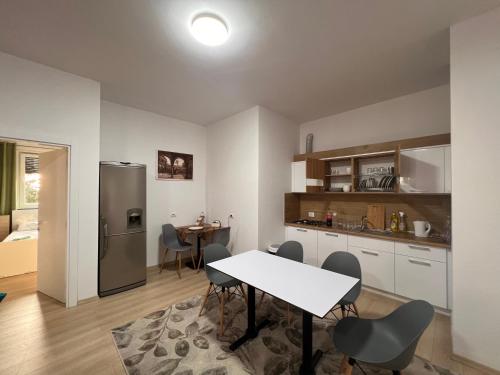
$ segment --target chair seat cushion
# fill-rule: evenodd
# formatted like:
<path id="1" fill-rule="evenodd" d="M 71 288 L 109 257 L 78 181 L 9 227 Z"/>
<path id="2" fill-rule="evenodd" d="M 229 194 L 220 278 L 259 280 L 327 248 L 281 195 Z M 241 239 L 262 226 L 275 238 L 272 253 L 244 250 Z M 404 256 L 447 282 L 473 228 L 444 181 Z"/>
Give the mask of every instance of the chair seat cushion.
<path id="1" fill-rule="evenodd" d="M 236 286 L 241 284 L 242 283 L 238 280 L 234 278 L 216 270 L 208 266 L 207 269 L 207 276 L 210 281 L 215 285 L 228 288 Z"/>
<path id="2" fill-rule="evenodd" d="M 335 328 L 333 340 L 336 347 L 339 351 L 358 361 L 373 364 L 381 364 L 389 362 L 399 355 L 403 349 L 398 337 L 392 334 L 393 330 L 389 329 L 386 325 L 383 320 L 360 319 L 353 317 L 349 317 L 341 320 Z"/>
<path id="3" fill-rule="evenodd" d="M 191 249 L 193 248 L 189 245 L 184 245 L 183 243 L 183 246 L 179 248 L 173 248 L 172 250 L 177 252 L 181 252 L 186 251 Z"/>

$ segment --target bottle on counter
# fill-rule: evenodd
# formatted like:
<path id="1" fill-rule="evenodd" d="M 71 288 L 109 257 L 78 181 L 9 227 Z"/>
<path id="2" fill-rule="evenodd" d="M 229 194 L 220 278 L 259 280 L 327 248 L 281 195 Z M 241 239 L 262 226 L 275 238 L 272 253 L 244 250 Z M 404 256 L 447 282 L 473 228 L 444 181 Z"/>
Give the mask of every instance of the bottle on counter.
<path id="1" fill-rule="evenodd" d="M 394 232 L 398 232 L 399 230 L 399 223 L 398 216 L 394 210 L 391 215 L 390 226 L 391 231 Z"/>
<path id="2" fill-rule="evenodd" d="M 399 232 L 406 232 L 407 229 L 405 219 L 406 214 L 402 211 L 398 211 L 399 218 L 399 222 L 398 227 Z"/>
<path id="3" fill-rule="evenodd" d="M 326 216 L 326 224 L 328 227 L 332 227 L 333 217 L 332 213 L 330 212 L 328 212 Z"/>

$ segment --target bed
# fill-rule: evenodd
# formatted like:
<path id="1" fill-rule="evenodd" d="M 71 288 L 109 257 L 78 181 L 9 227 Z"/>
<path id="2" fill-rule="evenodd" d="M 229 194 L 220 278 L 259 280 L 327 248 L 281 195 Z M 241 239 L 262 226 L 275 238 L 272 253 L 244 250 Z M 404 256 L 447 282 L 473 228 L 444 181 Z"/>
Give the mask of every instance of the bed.
<path id="1" fill-rule="evenodd" d="M 0 244 L 0 278 L 23 274 L 26 273 L 35 272 L 37 268 L 38 219 L 37 215 L 38 213 L 36 209 L 30 209 L 28 210 L 16 210 L 12 211 L 12 226 L 13 230 Z"/>

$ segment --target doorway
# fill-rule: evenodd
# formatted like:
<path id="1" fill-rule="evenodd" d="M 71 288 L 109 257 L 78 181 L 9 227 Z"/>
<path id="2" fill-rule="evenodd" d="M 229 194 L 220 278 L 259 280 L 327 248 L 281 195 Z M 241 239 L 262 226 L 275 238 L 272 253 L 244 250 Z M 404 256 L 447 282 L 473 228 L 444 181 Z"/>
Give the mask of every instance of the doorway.
<path id="1" fill-rule="evenodd" d="M 0 138 L 0 292 L 6 293 L 9 300 L 9 292 L 16 293 L 20 284 L 33 293 L 42 293 L 63 304 L 67 304 L 68 289 L 67 284 L 68 234 L 69 158 L 69 146 L 13 139 Z"/>

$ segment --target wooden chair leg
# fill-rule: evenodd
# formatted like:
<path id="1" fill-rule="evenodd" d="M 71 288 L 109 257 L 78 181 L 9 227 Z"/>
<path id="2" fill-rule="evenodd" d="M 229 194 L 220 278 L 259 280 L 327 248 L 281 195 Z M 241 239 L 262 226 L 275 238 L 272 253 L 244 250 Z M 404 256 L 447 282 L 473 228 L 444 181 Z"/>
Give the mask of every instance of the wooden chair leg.
<path id="1" fill-rule="evenodd" d="M 345 355 L 344 356 L 341 363 L 340 370 L 340 374 L 345 375 L 350 375 L 352 374 L 353 366 L 353 361 Z"/>
<path id="2" fill-rule="evenodd" d="M 346 310 L 344 305 L 341 305 L 342 318 L 345 318 L 346 316 Z"/>
<path id="3" fill-rule="evenodd" d="M 352 305 L 355 313 L 357 317 L 359 317 L 359 313 L 357 307 L 355 303 L 352 304 Z"/>
<path id="4" fill-rule="evenodd" d="M 223 336 L 224 334 L 224 311 L 225 287 L 222 287 L 221 299 L 220 304 L 220 336 Z"/>
<path id="5" fill-rule="evenodd" d="M 162 273 L 164 267 L 165 269 L 166 267 L 166 260 L 168 249 L 167 247 L 164 252 L 160 266 L 160 273 Z"/>
<path id="6" fill-rule="evenodd" d="M 201 263 L 204 253 L 204 251 L 202 248 L 200 251 L 200 256 L 198 262 L 197 269 L 197 273 L 201 272 L 200 271 Z"/>
<path id="7" fill-rule="evenodd" d="M 243 285 L 239 285 L 239 287 L 241 291 L 243 297 L 245 301 L 245 305 L 246 303 L 248 306 L 248 301 L 246 293 L 244 289 Z"/>
<path id="8" fill-rule="evenodd" d="M 201 316 L 204 308 L 208 300 L 209 295 L 212 287 L 213 285 L 211 281 L 210 283 L 205 296 L 204 301 L 199 312 L 199 316 Z"/>
<path id="9" fill-rule="evenodd" d="M 266 293 L 263 291 L 262 290 L 262 294 L 259 302 L 257 306 L 260 307 L 264 299 Z"/>
<path id="10" fill-rule="evenodd" d="M 193 269 L 196 265 L 196 263 L 194 259 L 193 252 L 192 248 L 191 247 L 190 253 L 192 261 L 193 267 Z"/>
<path id="11" fill-rule="evenodd" d="M 182 256 L 181 256 L 180 252 L 176 252 L 176 258 L 177 268 L 176 266 L 177 272 L 179 279 L 181 279 L 181 260 Z"/>

